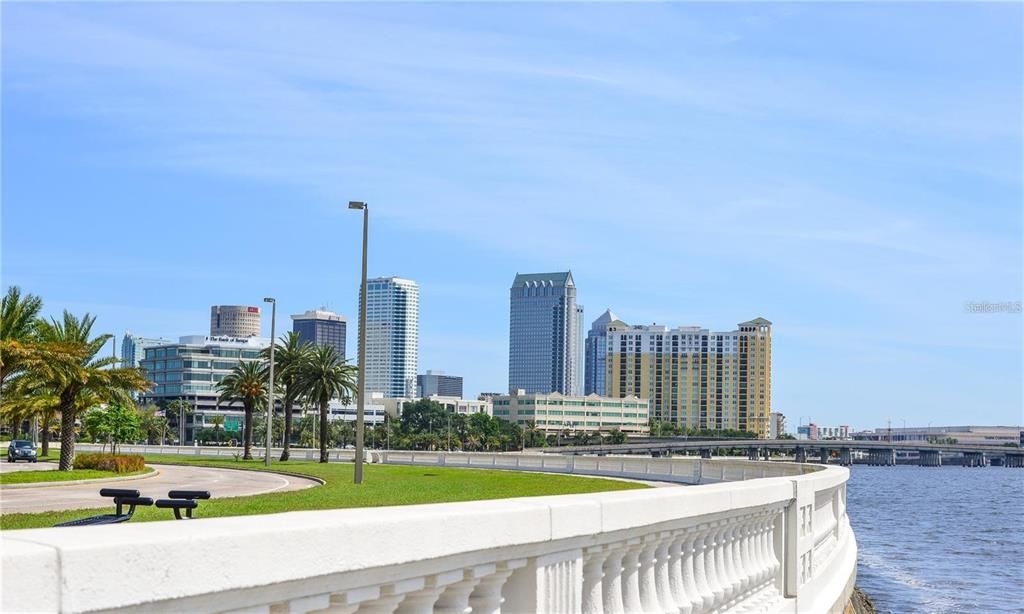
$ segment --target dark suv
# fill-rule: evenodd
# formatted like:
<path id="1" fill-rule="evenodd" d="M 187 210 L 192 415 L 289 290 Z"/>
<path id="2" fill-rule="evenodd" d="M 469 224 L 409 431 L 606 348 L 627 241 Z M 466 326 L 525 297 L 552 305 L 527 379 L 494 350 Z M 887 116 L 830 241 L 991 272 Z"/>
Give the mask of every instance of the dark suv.
<path id="1" fill-rule="evenodd" d="M 35 463 L 37 459 L 36 456 L 36 449 L 33 442 L 26 440 L 15 440 L 10 442 L 7 455 L 9 462 L 15 462 L 19 460 L 25 460 Z"/>

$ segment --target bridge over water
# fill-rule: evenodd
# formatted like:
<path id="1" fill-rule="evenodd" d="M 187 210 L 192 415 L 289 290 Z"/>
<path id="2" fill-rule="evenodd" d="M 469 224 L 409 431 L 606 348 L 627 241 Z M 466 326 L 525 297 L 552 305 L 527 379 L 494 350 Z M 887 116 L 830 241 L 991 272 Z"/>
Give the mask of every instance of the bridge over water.
<path id="1" fill-rule="evenodd" d="M 820 462 L 827 462 L 838 452 L 838 463 L 845 466 L 853 463 L 855 450 L 867 453 L 867 463 L 877 465 L 896 465 L 897 451 L 903 450 L 916 452 L 921 466 L 941 466 L 943 457 L 962 456 L 964 466 L 984 466 L 988 461 L 1018 468 L 1024 467 L 1024 449 L 1018 448 L 976 445 L 846 440 L 763 440 L 747 439 L 693 440 L 681 437 L 638 439 L 622 444 L 603 444 L 583 446 L 567 446 L 544 448 L 543 452 L 572 455 L 600 455 L 638 454 L 657 456 L 696 453 L 705 458 L 712 458 L 714 450 L 731 449 L 746 449 L 748 460 L 769 459 L 771 452 L 791 453 L 797 462 L 806 462 L 812 458 Z"/>

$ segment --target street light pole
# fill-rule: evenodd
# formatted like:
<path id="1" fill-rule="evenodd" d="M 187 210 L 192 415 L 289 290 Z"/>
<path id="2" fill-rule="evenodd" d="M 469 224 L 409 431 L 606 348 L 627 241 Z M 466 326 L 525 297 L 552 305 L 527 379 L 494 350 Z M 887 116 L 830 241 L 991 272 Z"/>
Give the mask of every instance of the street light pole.
<path id="1" fill-rule="evenodd" d="M 354 475 L 354 483 L 360 485 L 363 481 L 363 454 L 364 432 L 365 390 L 366 366 L 366 328 L 367 306 L 367 256 L 368 234 L 368 203 L 351 200 L 348 205 L 349 209 L 363 210 L 362 268 L 360 302 L 358 364 L 356 431 L 356 441 Z"/>
<path id="2" fill-rule="evenodd" d="M 267 297 L 262 300 L 272 305 L 271 331 L 271 339 L 269 366 L 268 400 L 266 414 L 265 449 L 265 466 L 270 467 L 271 461 L 272 421 L 274 405 L 274 387 L 275 383 L 274 376 L 275 361 L 276 309 L 276 298 Z"/>

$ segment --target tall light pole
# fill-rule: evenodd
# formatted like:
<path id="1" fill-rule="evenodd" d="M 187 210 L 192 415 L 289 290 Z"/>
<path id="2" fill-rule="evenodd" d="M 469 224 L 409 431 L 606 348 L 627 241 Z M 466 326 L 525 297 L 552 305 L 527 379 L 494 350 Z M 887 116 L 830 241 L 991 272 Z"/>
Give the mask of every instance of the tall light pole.
<path id="1" fill-rule="evenodd" d="M 366 347 L 367 289 L 367 255 L 368 233 L 368 204 L 360 201 L 350 201 L 348 205 L 349 209 L 363 210 L 362 266 L 359 323 L 358 373 L 357 384 L 356 445 L 355 451 L 354 484 L 361 484 L 363 480 L 364 411 L 365 407 Z"/>
<path id="2" fill-rule="evenodd" d="M 266 418 L 265 447 L 265 466 L 270 467 L 271 461 L 272 421 L 274 405 L 274 388 L 275 382 L 274 378 L 276 334 L 276 299 L 271 297 L 267 297 L 262 300 L 272 305 L 271 332 L 271 338 L 269 366 L 268 401 L 267 405 Z"/>

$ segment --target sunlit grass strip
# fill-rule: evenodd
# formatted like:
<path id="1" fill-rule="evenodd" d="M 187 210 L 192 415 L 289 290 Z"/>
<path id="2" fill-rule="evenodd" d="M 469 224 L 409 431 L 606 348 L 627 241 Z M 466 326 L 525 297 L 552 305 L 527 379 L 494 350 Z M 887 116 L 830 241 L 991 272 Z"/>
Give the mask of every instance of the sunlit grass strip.
<path id="1" fill-rule="evenodd" d="M 645 484 L 600 478 L 497 470 L 369 464 L 365 466 L 365 483 L 359 486 L 352 484 L 353 466 L 350 462 L 322 464 L 309 461 L 274 463 L 274 468 L 291 473 L 318 477 L 326 481 L 325 485 L 297 491 L 202 501 L 196 512 L 196 518 L 278 513 L 283 512 L 435 503 L 599 492 L 647 488 Z M 101 513 L 96 510 L 74 510 L 0 516 L 0 529 L 4 530 L 50 526 L 63 521 Z M 265 469 L 261 460 L 243 461 L 198 458 L 193 456 L 147 455 L 147 462 L 258 470 Z M 138 508 L 131 523 L 171 519 L 170 511 L 145 507 Z M 146 497 L 164 494 L 146 492 Z"/>
<path id="2" fill-rule="evenodd" d="M 139 475 L 152 472 L 152 468 L 146 468 L 141 471 L 126 473 L 119 473 L 110 471 L 87 469 L 77 469 L 69 471 L 44 470 L 38 471 L 24 471 L 5 473 L 0 474 L 0 484 L 14 484 L 37 483 L 110 478 L 118 478 Z"/>

